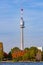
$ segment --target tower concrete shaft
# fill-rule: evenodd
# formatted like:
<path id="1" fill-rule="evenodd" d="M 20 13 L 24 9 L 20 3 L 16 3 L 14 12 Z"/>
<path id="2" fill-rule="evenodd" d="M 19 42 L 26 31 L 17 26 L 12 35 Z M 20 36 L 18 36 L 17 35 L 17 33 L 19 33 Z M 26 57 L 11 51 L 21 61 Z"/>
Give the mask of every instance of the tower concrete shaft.
<path id="1" fill-rule="evenodd" d="M 21 44 L 20 42 L 21 46 L 21 50 L 24 50 L 24 35 L 23 31 L 24 25 L 23 14 L 23 9 L 21 9 L 21 16 L 20 23 L 21 35 Z"/>
<path id="2" fill-rule="evenodd" d="M 21 28 L 21 50 L 24 50 L 24 39 L 23 28 Z"/>

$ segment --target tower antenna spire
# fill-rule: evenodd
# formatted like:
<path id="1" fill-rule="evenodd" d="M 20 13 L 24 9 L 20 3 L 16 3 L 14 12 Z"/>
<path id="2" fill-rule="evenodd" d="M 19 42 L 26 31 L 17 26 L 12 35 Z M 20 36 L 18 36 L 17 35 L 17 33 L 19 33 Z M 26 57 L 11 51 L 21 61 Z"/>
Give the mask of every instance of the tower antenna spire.
<path id="1" fill-rule="evenodd" d="M 21 18 L 23 18 L 23 9 L 21 9 Z"/>

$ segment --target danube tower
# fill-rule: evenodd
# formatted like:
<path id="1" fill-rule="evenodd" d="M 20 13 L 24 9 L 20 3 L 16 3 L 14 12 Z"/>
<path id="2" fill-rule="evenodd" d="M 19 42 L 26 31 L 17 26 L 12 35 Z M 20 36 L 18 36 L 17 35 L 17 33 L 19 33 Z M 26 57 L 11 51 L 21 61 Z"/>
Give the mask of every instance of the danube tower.
<path id="1" fill-rule="evenodd" d="M 21 34 L 21 43 L 20 41 L 21 46 L 20 46 L 22 51 L 23 49 L 24 51 L 24 38 L 23 33 L 24 25 L 23 14 L 23 9 L 21 9 L 21 15 L 20 24 L 20 28 L 21 32 L 20 30 Z"/>

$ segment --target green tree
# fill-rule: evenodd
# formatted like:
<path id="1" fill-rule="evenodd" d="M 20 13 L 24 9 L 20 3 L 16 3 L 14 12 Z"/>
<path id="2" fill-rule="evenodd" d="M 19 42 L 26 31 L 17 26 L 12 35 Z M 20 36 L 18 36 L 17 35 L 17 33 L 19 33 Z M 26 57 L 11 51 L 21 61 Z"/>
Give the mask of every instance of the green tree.
<path id="1" fill-rule="evenodd" d="M 27 53 L 24 54 L 22 58 L 23 58 L 23 61 L 28 61 L 30 59 L 30 55 L 28 51 Z"/>
<path id="2" fill-rule="evenodd" d="M 12 57 L 11 50 L 8 54 L 8 59 L 11 60 L 12 60 Z"/>
<path id="3" fill-rule="evenodd" d="M 33 60 L 35 59 L 36 55 L 36 54 L 38 51 L 39 50 L 35 47 L 31 47 L 29 52 L 30 54 L 30 59 Z"/>
<path id="4" fill-rule="evenodd" d="M 11 53 L 13 53 L 15 51 L 19 51 L 21 50 L 17 47 L 13 47 L 15 48 L 11 49 Z"/>
<path id="5" fill-rule="evenodd" d="M 0 60 L 3 60 L 3 44 L 4 43 L 0 42 Z"/>
<path id="6" fill-rule="evenodd" d="M 25 48 L 24 51 L 29 51 L 29 48 Z"/>
<path id="7" fill-rule="evenodd" d="M 36 57 L 36 54 L 38 51 L 37 47 L 30 47 L 30 51 L 33 51 Z"/>
<path id="8" fill-rule="evenodd" d="M 42 62 L 43 60 L 43 50 L 42 52 Z"/>
<path id="9" fill-rule="evenodd" d="M 4 52 L 0 51 L 0 59 L 2 62 L 4 55 L 3 57 L 3 53 Z"/>

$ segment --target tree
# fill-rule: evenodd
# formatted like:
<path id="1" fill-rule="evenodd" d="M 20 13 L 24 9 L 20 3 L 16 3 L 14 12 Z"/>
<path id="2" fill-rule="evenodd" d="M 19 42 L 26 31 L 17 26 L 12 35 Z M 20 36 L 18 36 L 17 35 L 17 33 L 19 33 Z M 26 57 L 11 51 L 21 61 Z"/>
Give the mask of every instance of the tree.
<path id="1" fill-rule="evenodd" d="M 0 60 L 3 60 L 3 44 L 4 43 L 0 42 Z"/>
<path id="2" fill-rule="evenodd" d="M 42 59 L 42 54 L 40 50 L 39 49 L 36 55 L 36 61 L 41 61 Z"/>
<path id="3" fill-rule="evenodd" d="M 15 51 L 19 51 L 21 50 L 17 47 L 13 47 L 15 48 L 11 49 L 11 53 L 13 53 Z"/>
<path id="4" fill-rule="evenodd" d="M 29 48 L 25 48 L 24 51 L 29 51 Z"/>
<path id="5" fill-rule="evenodd" d="M 3 54 L 3 60 L 7 60 L 8 56 L 8 55 L 5 51 Z"/>
<path id="6" fill-rule="evenodd" d="M 35 47 L 31 47 L 29 52 L 30 54 L 30 59 L 33 60 L 35 59 L 36 55 L 36 54 L 38 51 L 39 50 Z"/>
<path id="7" fill-rule="evenodd" d="M 42 62 L 43 60 L 43 50 L 42 52 Z"/>
<path id="8" fill-rule="evenodd" d="M 12 57 L 11 50 L 8 54 L 8 60 L 12 60 Z"/>
<path id="9" fill-rule="evenodd" d="M 19 57 L 18 56 L 18 52 L 21 50 L 17 47 L 13 47 L 15 48 L 11 49 L 12 59 Z"/>
<path id="10" fill-rule="evenodd" d="M 27 53 L 24 54 L 22 58 L 23 58 L 23 61 L 28 61 L 30 59 L 30 55 L 28 51 Z"/>
<path id="11" fill-rule="evenodd" d="M 34 50 L 33 51 L 36 57 L 36 52 L 37 54 L 38 50 L 36 47 L 32 47 L 31 46 L 30 51 Z"/>

